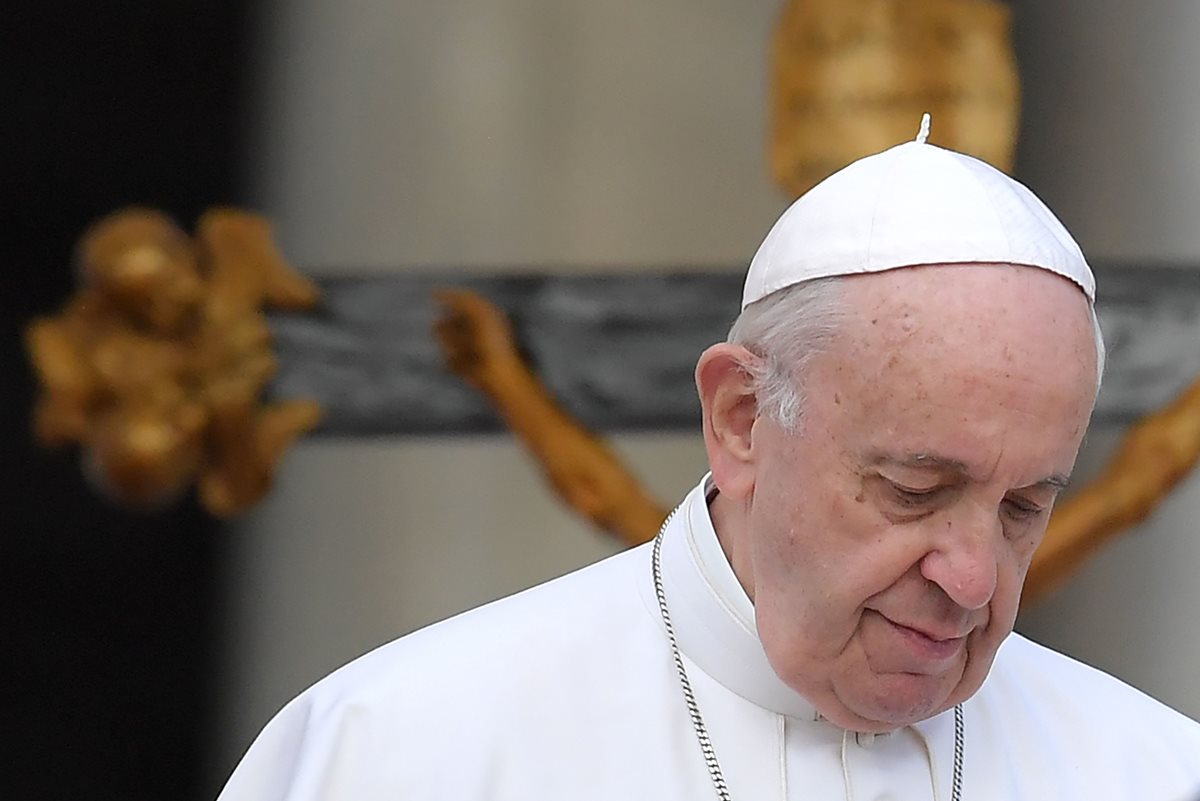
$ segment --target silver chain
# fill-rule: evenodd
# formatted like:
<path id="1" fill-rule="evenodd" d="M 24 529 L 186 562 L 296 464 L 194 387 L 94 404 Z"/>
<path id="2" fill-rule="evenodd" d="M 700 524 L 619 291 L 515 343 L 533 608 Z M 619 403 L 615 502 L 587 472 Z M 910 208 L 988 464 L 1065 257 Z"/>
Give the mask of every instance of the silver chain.
<path id="1" fill-rule="evenodd" d="M 718 762 L 715 751 L 700 713 L 680 652 L 667 605 L 661 575 L 661 546 L 666 529 L 674 515 L 674 511 L 664 522 L 654 542 L 652 565 L 655 590 L 664 624 L 679 677 L 681 687 L 695 733 L 718 798 L 722 801 L 731 801 L 729 791 Z"/>
<path id="2" fill-rule="evenodd" d="M 731 801 L 730 793 L 717 759 L 716 753 L 704 723 L 681 656 L 665 596 L 661 572 L 661 547 L 667 527 L 675 515 L 673 511 L 664 522 L 653 544 L 652 569 L 655 592 L 677 671 L 682 692 L 697 739 L 717 796 L 722 801 Z M 961 801 L 963 756 L 965 739 L 963 713 L 961 704 L 954 707 L 954 721 L 955 739 L 951 801 Z"/>
<path id="3" fill-rule="evenodd" d="M 961 704 L 957 704 L 954 709 L 954 722 L 955 736 L 954 757 L 951 801 L 960 801 L 962 789 L 962 771 L 965 735 L 964 716 Z"/>

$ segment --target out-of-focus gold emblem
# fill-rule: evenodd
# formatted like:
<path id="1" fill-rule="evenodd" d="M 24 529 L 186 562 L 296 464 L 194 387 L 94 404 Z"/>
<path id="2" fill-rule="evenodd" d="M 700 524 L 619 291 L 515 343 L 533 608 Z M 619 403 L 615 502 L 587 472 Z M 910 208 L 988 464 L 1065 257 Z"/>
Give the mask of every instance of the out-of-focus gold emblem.
<path id="1" fill-rule="evenodd" d="M 923 112 L 931 113 L 933 124 L 930 142 L 978 157 L 1003 171 L 1011 171 L 1017 136 L 1019 88 L 1015 57 L 1010 40 L 1009 8 L 996 0 L 789 0 L 775 32 L 771 73 L 770 165 L 774 179 L 793 196 L 798 196 L 829 175 L 857 159 L 914 137 Z"/>
<path id="2" fill-rule="evenodd" d="M 78 245 L 77 266 L 82 286 L 58 316 L 36 319 L 25 330 L 26 345 L 42 389 L 33 415 L 36 436 L 45 446 L 81 445 L 86 473 L 104 494 L 121 505 L 137 508 L 157 507 L 174 500 L 195 481 L 202 506 L 215 515 L 226 518 L 246 510 L 267 492 L 276 463 L 292 440 L 318 423 L 320 408 L 311 401 L 291 401 L 262 406 L 261 391 L 276 370 L 263 305 L 305 310 L 317 304 L 318 289 L 285 262 L 273 244 L 267 222 L 257 215 L 230 209 L 209 210 L 200 220 L 193 240 L 162 212 L 129 208 L 104 218 L 87 231 Z"/>

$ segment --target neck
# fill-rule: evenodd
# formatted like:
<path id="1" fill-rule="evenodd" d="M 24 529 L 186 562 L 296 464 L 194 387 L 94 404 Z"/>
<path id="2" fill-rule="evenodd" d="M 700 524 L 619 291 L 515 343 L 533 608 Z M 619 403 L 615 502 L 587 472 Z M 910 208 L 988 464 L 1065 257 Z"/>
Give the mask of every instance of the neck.
<path id="1" fill-rule="evenodd" d="M 753 563 L 748 546 L 748 538 L 743 535 L 745 528 L 745 508 L 716 490 L 708 504 L 711 519 L 722 550 L 738 581 L 753 604 L 755 599 L 754 586 Z"/>

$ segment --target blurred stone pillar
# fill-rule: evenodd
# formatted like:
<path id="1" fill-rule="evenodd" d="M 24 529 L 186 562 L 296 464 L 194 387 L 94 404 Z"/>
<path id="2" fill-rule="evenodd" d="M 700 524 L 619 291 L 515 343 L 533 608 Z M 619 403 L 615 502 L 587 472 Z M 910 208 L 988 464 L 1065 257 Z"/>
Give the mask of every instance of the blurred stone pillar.
<path id="1" fill-rule="evenodd" d="M 1200 69 L 1200 5 L 1190 0 L 1132 3 L 1115 0 L 1022 0 L 1013 4 L 1016 43 L 1025 96 L 1016 172 L 1061 216 L 1093 262 L 1172 264 L 1200 275 L 1200 108 L 1195 77 Z M 1109 671 L 1197 718 L 1200 713 L 1200 628 L 1195 621 L 1200 595 L 1196 574 L 1200 561 L 1200 474 L 1188 477 L 1151 520 L 1107 549 L 1069 585 L 1048 602 L 1024 615 L 1019 628 L 1032 636 Z M 1076 472 L 1078 484 L 1095 472 L 1115 443 L 1119 432 L 1101 428 L 1091 431 Z"/>
<path id="2" fill-rule="evenodd" d="M 626 270 L 647 266 L 727 269 L 746 262 L 786 200 L 770 181 L 765 159 L 766 51 L 776 12 L 776 0 L 564 3 L 559 0 L 449 0 L 432 4 L 277 0 L 264 18 L 258 135 L 251 148 L 260 208 L 274 219 L 283 250 L 300 265 L 327 274 L 452 267 L 471 271 Z M 308 441 L 288 455 L 270 499 L 243 522 L 231 539 L 223 703 L 212 773 L 221 782 L 262 724 L 288 699 L 332 669 L 365 651 L 414 628 L 596 560 L 616 548 L 559 506 L 522 448 L 506 436 Z M 701 476 L 705 460 L 699 435 L 640 434 L 615 437 L 615 446 L 664 504 L 672 503 Z"/>

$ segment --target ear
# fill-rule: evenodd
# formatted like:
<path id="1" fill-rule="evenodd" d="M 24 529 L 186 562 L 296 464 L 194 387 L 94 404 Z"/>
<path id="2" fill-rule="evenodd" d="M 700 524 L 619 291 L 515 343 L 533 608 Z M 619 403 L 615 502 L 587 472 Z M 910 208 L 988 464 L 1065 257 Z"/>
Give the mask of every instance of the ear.
<path id="1" fill-rule="evenodd" d="M 753 429 L 758 416 L 757 400 L 749 367 L 760 359 L 743 347 L 727 343 L 710 346 L 701 356 L 697 365 L 695 377 L 702 408 L 703 437 L 714 482 L 722 494 L 732 499 L 746 499 L 752 494 L 754 483 Z"/>

